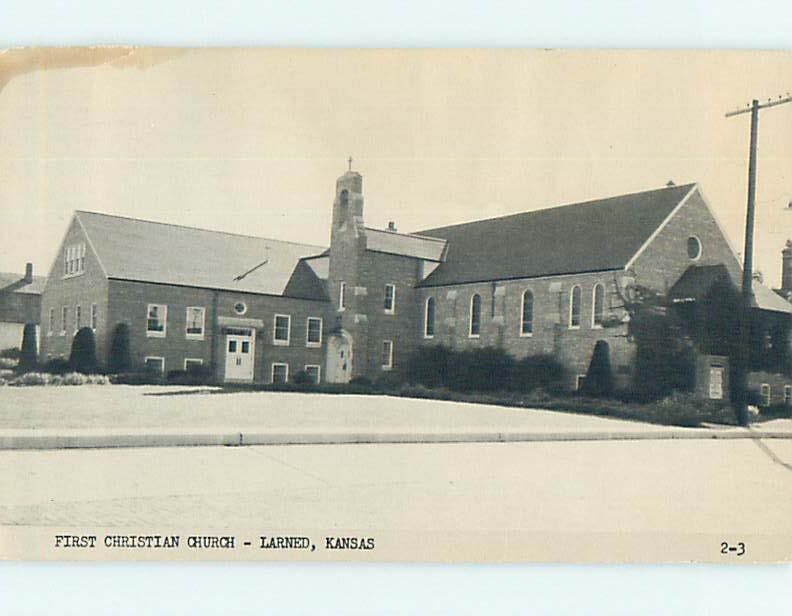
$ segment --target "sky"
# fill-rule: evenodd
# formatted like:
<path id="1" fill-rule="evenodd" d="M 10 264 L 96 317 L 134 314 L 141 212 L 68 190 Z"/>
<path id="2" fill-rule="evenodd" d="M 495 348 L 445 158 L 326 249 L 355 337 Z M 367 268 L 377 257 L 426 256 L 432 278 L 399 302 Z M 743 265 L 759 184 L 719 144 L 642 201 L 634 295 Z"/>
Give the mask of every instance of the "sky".
<path id="1" fill-rule="evenodd" d="M 29 260 L 38 274 L 47 274 L 74 210 L 80 209 L 313 244 L 328 244 L 335 179 L 346 170 L 348 156 L 363 176 L 366 224 L 378 228 L 394 220 L 400 231 L 412 231 L 665 186 L 666 182 L 698 182 L 737 250 L 742 249 L 746 197 L 749 115 L 725 118 L 724 113 L 745 105 L 754 97 L 765 99 L 792 91 L 792 52 L 483 50 L 101 49 L 88 50 L 10 50 L 0 54 L 0 181 L 0 271 L 22 271 Z M 763 111 L 760 119 L 755 264 L 771 287 L 780 284 L 780 252 L 792 229 L 792 108 L 792 103 Z"/>

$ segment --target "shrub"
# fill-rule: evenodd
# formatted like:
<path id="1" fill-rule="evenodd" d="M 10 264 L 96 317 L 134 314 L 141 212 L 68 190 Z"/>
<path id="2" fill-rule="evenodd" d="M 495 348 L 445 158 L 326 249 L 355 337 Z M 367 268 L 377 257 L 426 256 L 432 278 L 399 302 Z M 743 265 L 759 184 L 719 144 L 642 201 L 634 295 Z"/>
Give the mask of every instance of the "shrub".
<path id="1" fill-rule="evenodd" d="M 20 348 L 16 347 L 13 347 L 0 350 L 0 358 L 4 358 L 9 359 L 18 360 L 20 356 L 21 352 Z"/>
<path id="2" fill-rule="evenodd" d="M 166 379 L 167 383 L 183 385 L 201 385 L 209 383 L 212 378 L 212 370 L 208 367 L 199 365 L 197 366 L 192 366 L 187 370 L 176 370 L 168 372 Z"/>
<path id="3" fill-rule="evenodd" d="M 516 362 L 512 380 L 512 388 L 517 391 L 528 392 L 538 389 L 544 391 L 556 391 L 561 388 L 564 376 L 564 367 L 550 354 L 540 354 L 532 356 L 528 356 Z"/>
<path id="4" fill-rule="evenodd" d="M 67 374 L 63 375 L 62 380 L 62 385 L 85 385 L 88 381 L 88 377 L 82 373 L 76 372 L 72 372 Z"/>
<path id="5" fill-rule="evenodd" d="M 406 376 L 407 382 L 420 384 L 429 387 L 438 387 L 448 383 L 448 373 L 449 359 L 452 352 L 448 347 L 441 345 L 433 345 L 419 348 L 413 355 L 408 365 Z"/>
<path id="6" fill-rule="evenodd" d="M 608 343 L 602 340 L 598 340 L 595 345 L 591 361 L 583 384 L 582 393 L 587 396 L 598 397 L 608 397 L 612 395 L 613 391 L 613 377 L 610 358 L 610 351 Z"/>
<path id="7" fill-rule="evenodd" d="M 358 376 L 351 379 L 349 383 L 351 385 L 364 386 L 369 387 L 373 384 L 370 378 L 363 376 Z"/>
<path id="8" fill-rule="evenodd" d="M 0 369 L 9 369 L 13 370 L 17 368 L 19 361 L 18 359 L 0 357 Z"/>
<path id="9" fill-rule="evenodd" d="M 115 328 L 113 332 L 110 349 L 108 363 L 108 370 L 112 373 L 124 373 L 129 371 L 131 364 L 129 334 L 129 326 L 125 323 L 119 323 Z"/>
<path id="10" fill-rule="evenodd" d="M 11 381 L 11 385 L 31 386 L 36 385 L 45 385 L 49 384 L 51 378 L 50 374 L 37 372 L 28 372 Z"/>
<path id="11" fill-rule="evenodd" d="M 540 355 L 528 357 L 518 361 L 500 348 L 488 347 L 466 351 L 455 351 L 441 345 L 419 348 L 410 360 L 405 382 L 434 388 L 442 387 L 461 392 L 511 390 L 527 392 L 539 387 L 550 389 L 559 389 L 564 375 L 563 366 L 550 355 Z"/>
<path id="12" fill-rule="evenodd" d="M 55 374 L 62 375 L 70 371 L 70 367 L 69 363 L 66 359 L 58 357 L 48 360 L 43 366 L 44 371 L 51 374 Z"/>
<path id="13" fill-rule="evenodd" d="M 100 385 L 110 385 L 110 380 L 108 376 L 100 374 L 93 374 L 87 376 L 87 384 Z"/>
<path id="14" fill-rule="evenodd" d="M 660 400 L 647 404 L 644 408 L 649 420 L 661 423 L 693 427 L 705 423 L 734 424 L 734 413 L 729 405 L 721 401 L 706 400 L 698 398 L 691 394 L 675 392 Z"/>
<path id="15" fill-rule="evenodd" d="M 308 385 L 313 384 L 313 381 L 309 374 L 303 370 L 296 373 L 293 378 L 292 382 L 297 385 Z"/>
<path id="16" fill-rule="evenodd" d="M 36 324 L 27 322 L 24 326 L 22 343 L 19 356 L 19 362 L 16 370 L 20 373 L 28 372 L 36 369 L 37 361 Z"/>
<path id="17" fill-rule="evenodd" d="M 93 331 L 90 327 L 83 327 L 77 331 L 72 342 L 71 354 L 69 360 L 70 367 L 75 371 L 85 374 L 95 372 L 97 367 L 95 337 Z"/>
<path id="18" fill-rule="evenodd" d="M 449 352 L 447 374 L 444 385 L 455 391 L 489 391 L 505 389 L 512 383 L 515 360 L 503 350 L 492 347 L 459 352 Z"/>
<path id="19" fill-rule="evenodd" d="M 388 392 L 396 390 L 400 388 L 405 383 L 405 379 L 402 373 L 397 370 L 392 371 L 386 371 L 379 375 L 373 383 L 373 388 Z"/>
<path id="20" fill-rule="evenodd" d="M 164 380 L 163 377 L 160 373 L 152 371 L 145 371 L 143 372 L 128 372 L 116 374 L 110 378 L 110 382 L 115 384 L 136 385 L 156 385 L 163 384 Z"/>

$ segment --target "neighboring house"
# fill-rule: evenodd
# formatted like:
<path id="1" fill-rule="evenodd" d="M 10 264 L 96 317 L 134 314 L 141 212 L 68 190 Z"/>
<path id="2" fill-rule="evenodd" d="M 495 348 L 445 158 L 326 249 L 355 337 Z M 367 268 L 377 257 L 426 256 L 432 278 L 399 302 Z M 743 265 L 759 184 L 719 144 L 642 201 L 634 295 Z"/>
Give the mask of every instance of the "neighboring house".
<path id="1" fill-rule="evenodd" d="M 28 263 L 26 267 L 26 273 L 22 275 L 15 273 L 0 273 L 0 349 L 20 348 L 25 323 L 33 323 L 39 325 L 41 306 L 41 296 L 47 278 L 40 276 L 34 276 L 32 264 Z M 37 334 L 40 332 L 37 326 Z"/>
<path id="2" fill-rule="evenodd" d="M 328 249 L 77 211 L 49 278 L 42 305 L 42 353 L 49 357 L 66 354 L 77 327 L 90 324 L 96 331 L 100 363 L 106 361 L 112 332 L 120 321 L 130 326 L 135 367 L 150 366 L 168 373 L 199 359 L 220 380 L 289 381 L 296 372 L 307 370 L 319 381 L 346 382 L 355 377 L 377 378 L 391 371 L 405 368 L 416 348 L 440 343 L 456 349 L 498 346 L 516 357 L 548 353 L 559 359 L 567 370 L 567 385 L 574 389 L 587 370 L 596 342 L 606 341 L 615 374 L 624 382 L 631 377 L 635 355 L 623 295 L 639 285 L 666 294 L 681 280 L 699 269 L 716 266 L 732 280 L 740 280 L 740 262 L 697 184 L 688 184 L 407 234 L 365 227 L 362 176 L 351 170 L 337 180 Z M 779 298 L 763 287 L 756 294 L 759 303 Z"/>

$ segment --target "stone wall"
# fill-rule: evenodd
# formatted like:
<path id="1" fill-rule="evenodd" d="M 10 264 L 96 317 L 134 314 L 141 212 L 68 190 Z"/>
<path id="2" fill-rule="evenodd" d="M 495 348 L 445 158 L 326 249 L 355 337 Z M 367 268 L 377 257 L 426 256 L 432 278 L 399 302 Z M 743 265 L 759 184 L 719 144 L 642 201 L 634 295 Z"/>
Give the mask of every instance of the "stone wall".
<path id="1" fill-rule="evenodd" d="M 419 289 L 419 299 L 422 308 L 429 297 L 435 297 L 435 336 L 429 340 L 423 336 L 423 307 L 420 318 L 420 340 L 425 344 L 443 344 L 458 350 L 491 346 L 501 348 L 517 358 L 533 355 L 553 354 L 567 369 L 566 385 L 570 388 L 577 387 L 577 375 L 585 375 L 597 340 L 604 340 L 609 344 L 613 372 L 621 386 L 630 380 L 635 347 L 627 338 L 627 324 L 622 323 L 613 327 L 602 327 L 593 323 L 593 294 L 595 284 L 602 284 L 605 289 L 604 314 L 616 320 L 624 319 L 625 313 L 615 289 L 620 271 L 566 276 L 500 281 Z M 521 333 L 523 292 L 530 290 L 534 297 L 533 330 L 528 336 Z M 476 293 L 480 295 L 482 303 L 480 336 L 472 338 L 469 333 L 471 297 Z M 581 289 L 581 315 L 579 328 L 569 327 L 571 291 L 576 285 Z"/>
<path id="2" fill-rule="evenodd" d="M 631 268 L 635 274 L 637 283 L 665 293 L 682 275 L 692 265 L 725 265 L 735 283 L 739 286 L 741 279 L 741 266 L 700 193 L 696 190 L 640 255 L 635 260 Z M 687 241 L 690 236 L 698 237 L 702 247 L 700 258 L 696 259 L 689 258 L 687 250 Z"/>

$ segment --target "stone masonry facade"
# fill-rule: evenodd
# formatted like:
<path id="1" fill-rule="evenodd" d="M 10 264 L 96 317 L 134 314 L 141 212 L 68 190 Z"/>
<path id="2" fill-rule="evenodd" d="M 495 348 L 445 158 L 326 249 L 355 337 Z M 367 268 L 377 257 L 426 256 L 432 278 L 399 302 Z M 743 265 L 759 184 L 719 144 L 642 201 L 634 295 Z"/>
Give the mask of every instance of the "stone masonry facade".
<path id="1" fill-rule="evenodd" d="M 542 354 L 554 355 L 565 367 L 567 386 L 574 389 L 587 371 L 596 343 L 606 341 L 616 381 L 626 384 L 632 376 L 636 349 L 628 334 L 628 318 L 622 295 L 625 285 L 633 283 L 666 293 L 691 265 L 724 264 L 736 282 L 740 277 L 740 263 L 698 187 L 694 187 L 624 267 L 560 275 L 488 280 L 470 283 L 422 286 L 427 270 L 439 264 L 417 251 L 385 250 L 370 244 L 369 237 L 377 232 L 380 246 L 403 246 L 399 239 L 416 239 L 393 232 L 393 244 L 382 243 L 383 231 L 365 228 L 362 177 L 351 170 L 337 179 L 325 275 L 319 276 L 303 261 L 295 271 L 293 289 L 322 289 L 322 299 L 164 284 L 107 277 L 76 217 L 68 229 L 59 253 L 74 245 L 86 244 L 80 274 L 65 273 L 60 257 L 53 266 L 41 304 L 42 358 L 67 357 L 77 325 L 76 314 L 80 305 L 81 325 L 94 324 L 99 363 L 107 364 L 111 333 L 120 322 L 129 325 L 132 361 L 136 369 L 143 366 L 147 357 L 163 358 L 165 372 L 185 369 L 185 360 L 194 360 L 211 367 L 215 380 L 225 380 L 226 333 L 230 322 L 255 330 L 254 382 L 272 382 L 273 363 L 288 364 L 290 379 L 307 366 L 319 366 L 323 380 L 331 360 L 328 339 L 343 340 L 338 356 L 344 360 L 344 381 L 357 377 L 376 379 L 405 368 L 414 352 L 422 346 L 440 344 L 459 350 L 496 346 L 517 358 Z M 148 304 L 167 305 L 167 321 L 164 335 L 151 336 L 147 331 Z M 187 309 L 204 308 L 204 326 L 201 336 L 187 335 Z M 290 316 L 288 344 L 274 339 L 275 315 Z M 307 319 L 321 319 L 321 343 L 308 343 Z M 480 332 L 471 333 L 471 306 L 474 295 L 480 300 Z M 434 332 L 426 333 L 427 301 L 434 301 Z M 524 332 L 523 317 L 526 298 L 532 300 L 530 327 Z M 572 295 L 579 296 L 579 322 L 572 322 Z M 688 245 L 691 237 L 698 239 L 700 251 L 691 257 Z M 595 297 L 601 297 L 601 310 L 595 319 Z M 61 323 L 64 307 L 68 323 Z"/>

